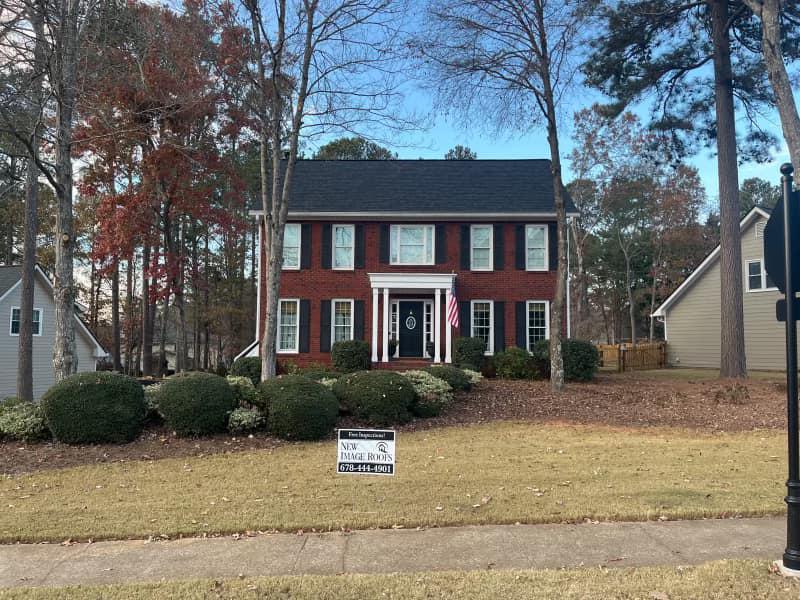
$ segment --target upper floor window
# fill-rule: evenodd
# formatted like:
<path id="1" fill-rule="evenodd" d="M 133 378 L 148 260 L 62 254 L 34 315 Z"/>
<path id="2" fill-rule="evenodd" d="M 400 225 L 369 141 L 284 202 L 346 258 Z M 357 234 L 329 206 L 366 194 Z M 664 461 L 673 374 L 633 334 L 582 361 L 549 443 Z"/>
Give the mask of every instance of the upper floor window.
<path id="1" fill-rule="evenodd" d="M 331 322 L 332 328 L 332 333 L 331 338 L 334 343 L 353 339 L 353 299 L 336 299 L 331 302 L 332 316 Z"/>
<path id="2" fill-rule="evenodd" d="M 470 238 L 471 240 L 471 270 L 492 270 L 493 238 L 493 225 L 472 225 Z"/>
<path id="3" fill-rule="evenodd" d="M 332 226 L 333 232 L 332 238 L 333 248 L 332 252 L 333 256 L 333 268 L 347 270 L 353 269 L 354 261 L 354 225 L 340 225 L 336 224 Z"/>
<path id="4" fill-rule="evenodd" d="M 549 338 L 549 303 L 546 301 L 527 301 L 527 347 L 528 351 L 532 351 L 535 343 Z"/>
<path id="5" fill-rule="evenodd" d="M 284 233 L 283 252 L 283 269 L 300 269 L 301 240 L 301 225 L 297 223 L 290 223 L 285 225 Z"/>
<path id="6" fill-rule="evenodd" d="M 529 225 L 526 225 L 526 269 L 535 271 L 548 269 L 548 256 L 547 252 L 548 242 L 548 229 L 546 225 Z"/>
<path id="7" fill-rule="evenodd" d="M 484 340 L 486 349 L 486 354 L 493 354 L 494 336 L 493 325 L 494 321 L 493 314 L 493 301 L 473 300 L 471 303 L 471 336 Z"/>
<path id="8" fill-rule="evenodd" d="M 21 322 L 21 309 L 17 307 L 12 307 L 11 311 L 10 334 L 12 336 L 17 336 L 20 334 Z M 32 334 L 35 336 L 41 336 L 41 309 L 33 309 L 32 330 Z"/>
<path id="9" fill-rule="evenodd" d="M 763 259 L 746 261 L 747 273 L 747 290 L 752 291 L 769 290 L 776 289 L 775 283 L 767 273 L 764 268 Z"/>
<path id="10" fill-rule="evenodd" d="M 282 353 L 295 353 L 299 351 L 299 300 L 295 299 L 280 299 L 278 309 L 278 339 L 277 352 Z"/>
<path id="11" fill-rule="evenodd" d="M 434 265 L 434 225 L 392 225 L 390 239 L 390 263 L 396 265 Z"/>

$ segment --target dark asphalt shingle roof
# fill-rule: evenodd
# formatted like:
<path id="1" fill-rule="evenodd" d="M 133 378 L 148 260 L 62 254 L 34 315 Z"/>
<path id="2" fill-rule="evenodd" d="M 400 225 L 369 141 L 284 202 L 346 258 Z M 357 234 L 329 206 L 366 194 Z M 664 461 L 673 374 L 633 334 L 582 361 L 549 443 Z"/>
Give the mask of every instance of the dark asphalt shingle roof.
<path id="1" fill-rule="evenodd" d="M 553 186 L 549 160 L 340 160 L 299 160 L 296 164 L 289 212 L 343 212 L 480 213 L 554 213 Z M 568 211 L 574 209 L 570 201 Z"/>
<path id="2" fill-rule="evenodd" d="M 21 279 L 21 272 L 22 274 L 21 266 L 17 265 L 11 266 L 0 266 L 0 297 L 2 296 Z"/>

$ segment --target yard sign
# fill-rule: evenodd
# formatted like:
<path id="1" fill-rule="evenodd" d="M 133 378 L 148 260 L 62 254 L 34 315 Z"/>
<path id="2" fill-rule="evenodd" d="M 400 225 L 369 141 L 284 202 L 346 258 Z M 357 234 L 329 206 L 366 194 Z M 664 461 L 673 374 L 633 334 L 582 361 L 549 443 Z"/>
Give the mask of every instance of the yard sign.
<path id="1" fill-rule="evenodd" d="M 338 433 L 337 456 L 337 473 L 377 475 L 395 475 L 395 430 L 349 429 L 339 429 Z"/>

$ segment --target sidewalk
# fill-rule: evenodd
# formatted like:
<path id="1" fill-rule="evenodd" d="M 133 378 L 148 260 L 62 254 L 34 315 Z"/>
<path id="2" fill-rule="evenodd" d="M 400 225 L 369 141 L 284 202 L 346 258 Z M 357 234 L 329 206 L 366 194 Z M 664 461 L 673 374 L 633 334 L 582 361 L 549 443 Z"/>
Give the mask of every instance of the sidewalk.
<path id="1" fill-rule="evenodd" d="M 785 543 L 785 518 L 559 525 L 472 526 L 422 530 L 378 530 L 317 534 L 270 534 L 239 538 L 187 539 L 163 542 L 117 541 L 73 545 L 41 544 L 0 546 L 0 587 L 84 585 L 245 576 L 405 572 L 438 570 L 525 569 L 602 566 L 689 565 L 720 559 L 780 559 Z"/>

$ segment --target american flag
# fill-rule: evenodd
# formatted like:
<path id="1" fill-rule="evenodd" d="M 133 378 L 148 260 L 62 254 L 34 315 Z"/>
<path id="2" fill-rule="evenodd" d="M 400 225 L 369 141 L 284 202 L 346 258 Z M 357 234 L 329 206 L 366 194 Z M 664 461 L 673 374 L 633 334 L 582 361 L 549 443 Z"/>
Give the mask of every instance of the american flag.
<path id="1" fill-rule="evenodd" d="M 447 318 L 448 322 L 451 326 L 455 328 L 459 328 L 459 320 L 458 301 L 456 296 L 454 286 L 451 290 L 449 303 L 447 309 Z"/>

